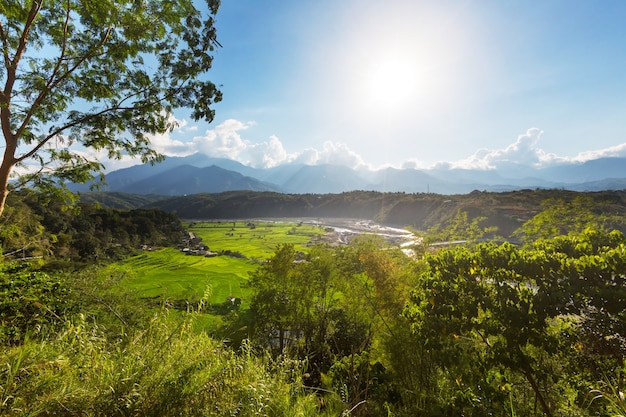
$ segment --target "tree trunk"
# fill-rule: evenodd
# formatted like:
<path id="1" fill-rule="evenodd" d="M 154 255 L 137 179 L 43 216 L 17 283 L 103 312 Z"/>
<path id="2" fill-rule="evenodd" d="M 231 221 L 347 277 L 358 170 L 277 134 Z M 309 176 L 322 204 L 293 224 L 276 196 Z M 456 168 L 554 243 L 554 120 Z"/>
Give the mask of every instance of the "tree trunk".
<path id="1" fill-rule="evenodd" d="M 9 71 L 7 75 L 7 79 L 4 90 L 0 90 L 0 125 L 5 144 L 5 149 L 0 168 L 0 216 L 2 216 L 9 191 L 8 187 L 10 174 L 16 162 L 15 157 L 18 139 L 11 129 L 11 122 L 10 99 L 9 95 L 15 80 L 15 71 Z"/>
<path id="2" fill-rule="evenodd" d="M 9 145 L 7 140 L 7 144 L 2 162 L 0 166 L 0 217 L 4 210 L 6 201 L 9 193 L 9 179 L 11 171 L 14 165 L 14 155 L 15 147 Z"/>
<path id="3" fill-rule="evenodd" d="M 553 413 L 542 394 L 538 385 L 532 374 L 531 368 L 525 366 L 523 372 L 523 373 L 530 384 L 538 400 L 545 415 L 549 417 L 553 417 Z"/>

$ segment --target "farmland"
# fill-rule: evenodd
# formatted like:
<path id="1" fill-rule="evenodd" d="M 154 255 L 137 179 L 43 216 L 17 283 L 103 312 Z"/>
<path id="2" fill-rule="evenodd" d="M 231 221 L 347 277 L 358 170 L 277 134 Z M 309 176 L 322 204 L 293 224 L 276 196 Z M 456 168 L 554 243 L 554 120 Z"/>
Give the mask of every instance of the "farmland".
<path id="1" fill-rule="evenodd" d="M 201 243 L 209 247 L 210 251 L 221 255 L 212 257 L 188 255 L 181 251 L 173 248 L 167 248 L 151 251 L 145 251 L 141 254 L 127 259 L 110 267 L 112 273 L 115 269 L 124 271 L 123 277 L 118 284 L 119 291 L 128 290 L 135 292 L 141 298 L 150 299 L 159 304 L 167 302 L 184 309 L 187 303 L 195 304 L 209 290 L 211 305 L 216 306 L 223 304 L 232 297 L 240 299 L 244 308 L 246 307 L 248 290 L 245 286 L 249 273 L 257 268 L 259 263 L 271 256 L 279 244 L 284 243 L 294 244 L 295 249 L 305 251 L 307 244 L 324 235 L 324 229 L 318 226 L 290 222 L 242 221 L 233 221 L 208 222 L 204 221 L 187 223 L 188 230 L 201 239 Z"/>

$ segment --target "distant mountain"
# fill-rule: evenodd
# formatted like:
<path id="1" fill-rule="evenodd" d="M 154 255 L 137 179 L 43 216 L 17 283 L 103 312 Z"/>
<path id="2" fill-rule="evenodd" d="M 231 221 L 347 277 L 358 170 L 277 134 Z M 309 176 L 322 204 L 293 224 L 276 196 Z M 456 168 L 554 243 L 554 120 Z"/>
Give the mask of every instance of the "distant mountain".
<path id="1" fill-rule="evenodd" d="M 318 165 L 314 166 L 304 165 L 299 169 L 285 181 L 281 184 L 282 188 L 288 192 L 297 193 L 340 193 L 345 191 L 358 190 L 373 190 L 372 185 L 361 177 L 353 170 L 345 166 L 331 165 Z"/>
<path id="2" fill-rule="evenodd" d="M 550 179 L 557 182 L 568 183 L 585 183 L 599 181 L 610 178 L 626 178 L 626 158 L 601 158 L 577 164 L 560 165 L 539 170 L 542 177 Z"/>
<path id="3" fill-rule="evenodd" d="M 204 168 L 199 168 L 189 165 L 179 165 L 166 171 L 132 183 L 122 187 L 119 191 L 127 193 L 144 194 L 177 195 L 204 193 L 215 193 L 232 190 L 265 191 L 278 191 L 278 187 L 271 184 L 264 183 L 256 179 L 212 165 Z"/>
<path id="4" fill-rule="evenodd" d="M 266 169 L 253 168 L 225 158 L 213 158 L 198 153 L 185 157 L 169 157 L 159 164 L 144 164 L 111 172 L 106 175 L 106 185 L 100 189 L 104 191 L 171 196 L 189 194 L 245 190 L 303 194 L 312 193 L 340 193 L 354 190 L 419 193 L 462 194 L 476 190 L 497 192 L 540 188 L 585 191 L 620 190 L 626 188 L 626 158 L 603 158 L 582 163 L 563 164 L 546 168 L 537 168 L 516 163 L 500 163 L 497 169 L 480 170 L 440 168 L 425 170 L 388 168 L 376 171 L 351 169 L 345 166 L 327 164 L 323 165 L 286 164 Z M 87 192 L 90 184 L 75 184 L 69 187 L 74 191 Z"/>
<path id="5" fill-rule="evenodd" d="M 233 190 L 262 191 L 280 191 L 279 187 L 239 173 L 218 167 L 214 165 L 201 168 L 190 165 L 178 165 L 168 164 L 164 166 L 158 165 L 152 166 L 145 164 L 112 172 L 106 176 L 106 186 L 102 187 L 101 191 L 119 192 L 133 194 L 153 194 L 165 196 L 204 193 L 214 193 Z M 89 186 L 80 184 L 69 187 L 74 191 L 87 192 Z"/>
<path id="6" fill-rule="evenodd" d="M 467 192 L 468 188 L 473 189 L 462 183 L 457 183 L 440 178 L 424 171 L 412 169 L 404 169 L 386 168 L 386 169 L 375 171 L 368 175 L 373 185 L 372 190 L 384 192 L 394 192 L 401 191 L 415 193 L 423 193 L 434 192 L 446 194 L 459 193 Z"/>

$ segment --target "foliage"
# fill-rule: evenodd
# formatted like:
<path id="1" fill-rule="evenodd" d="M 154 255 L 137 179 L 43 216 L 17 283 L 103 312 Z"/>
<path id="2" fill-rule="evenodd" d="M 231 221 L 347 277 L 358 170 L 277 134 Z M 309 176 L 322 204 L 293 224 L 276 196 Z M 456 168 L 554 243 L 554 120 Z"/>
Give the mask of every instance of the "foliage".
<path id="1" fill-rule="evenodd" d="M 213 83 L 202 78 L 212 65 L 212 52 L 218 46 L 213 20 L 219 6 L 219 0 L 206 0 L 209 16 L 203 16 L 191 0 L 170 0 L 165 8 L 161 1 L 149 0 L 140 3 L 124 0 L 105 2 L 99 1 L 57 0 L 42 2 L 8 1 L 0 4 L 0 40 L 3 59 L 0 69 L 0 121 L 6 148 L 0 170 L 0 215 L 4 208 L 10 174 L 16 166 L 33 159 L 41 165 L 41 169 L 31 179 L 43 186 L 52 185 L 41 176 L 49 172 L 62 181 L 85 181 L 104 166 L 100 161 L 87 158 L 72 146 L 78 144 L 104 154 L 110 158 L 120 158 L 124 155 L 140 156 L 143 162 L 160 160 L 161 156 L 151 149 L 148 135 L 170 131 L 176 126 L 171 114 L 172 108 L 189 107 L 193 118 L 213 120 L 212 104 L 221 99 L 221 94 Z"/>
<path id="2" fill-rule="evenodd" d="M 189 229 L 196 237 L 190 249 L 196 250 L 201 246 L 211 251 L 211 256 L 204 256 L 204 252 L 183 252 L 179 249 L 169 248 L 149 250 L 127 258 L 105 269 L 106 273 L 121 278 L 112 284 L 112 292 L 121 297 L 130 291 L 140 298 L 139 302 L 147 308 L 159 307 L 164 303 L 183 312 L 196 305 L 209 287 L 211 295 L 209 304 L 205 307 L 203 319 L 197 325 L 208 330 L 214 335 L 219 333 L 236 344 L 247 336 L 246 323 L 240 322 L 246 314 L 250 301 L 250 288 L 246 285 L 249 275 L 265 260 L 271 256 L 278 243 L 282 241 L 293 242 L 299 250 L 306 250 L 305 243 L 322 233 L 322 229 L 316 226 L 293 223 L 249 222 L 242 221 L 216 222 L 188 222 Z M 223 323 L 224 329 L 215 328 Z M 290 233 L 294 228 L 296 233 Z"/>
<path id="3" fill-rule="evenodd" d="M 73 306 L 68 297 L 69 290 L 63 281 L 36 270 L 29 263 L 0 263 L 0 345 L 21 343 L 27 337 L 41 336 L 42 331 L 52 329 L 63 323 L 65 313 L 72 310 Z"/>
<path id="4" fill-rule="evenodd" d="M 439 242 L 444 242 L 465 241 L 474 242 L 486 236 L 491 236 L 497 231 L 497 227 L 481 227 L 481 225 L 487 218 L 483 216 L 477 217 L 470 220 L 467 212 L 464 212 L 459 209 L 454 217 L 450 219 L 441 226 L 430 228 L 424 238 L 424 243 L 427 244 Z"/>
<path id="5" fill-rule="evenodd" d="M 622 414 L 623 369 L 626 350 L 624 304 L 626 297 L 626 239 L 623 234 L 592 227 L 568 235 L 541 238 L 522 247 L 494 242 L 431 250 L 425 259 L 414 260 L 374 236 L 360 236 L 346 246 L 317 245 L 306 249 L 304 242 L 317 236 L 318 228 L 288 224 L 277 226 L 232 220 L 226 223 L 196 223 L 190 227 L 212 251 L 242 255 L 238 257 L 187 256 L 172 248 L 145 252 L 114 265 L 62 270 L 47 263 L 42 269 L 3 263 L 1 308 L 18 324 L 0 355 L 0 415 L 206 415 L 531 416 L 609 416 Z M 167 214 L 153 210 L 118 211 L 80 204 L 77 210 L 63 210 L 61 204 L 45 197 L 12 193 L 28 214 L 13 241 L 35 242 L 49 239 L 50 245 L 33 245 L 25 255 L 44 249 L 53 256 L 85 236 L 80 231 L 90 231 L 101 257 L 110 256 L 99 242 L 169 241 L 178 239 L 181 224 Z M 484 231 L 477 218 L 456 208 L 450 230 L 460 236 Z M 241 298 L 241 305 L 226 304 L 225 297 Z M 590 223 L 583 217 L 576 229 Z M 222 325 L 211 318 L 220 313 Z"/>
<path id="6" fill-rule="evenodd" d="M 526 242 L 532 242 L 539 239 L 546 239 L 570 233 L 579 233 L 588 228 L 600 230 L 612 230 L 624 227 L 623 215 L 615 204 L 615 198 L 595 199 L 588 195 L 579 195 L 570 201 L 556 198 L 552 198 L 542 201 L 542 210 L 525 223 L 514 233 Z"/>
<path id="7" fill-rule="evenodd" d="M 540 241 L 532 248 L 520 249 L 510 244 L 480 244 L 474 249 L 460 247 L 441 251 L 427 258 L 429 269 L 422 274 L 420 283 L 412 292 L 409 306 L 405 313 L 411 321 L 420 348 L 427 350 L 437 367 L 448 374 L 449 383 L 464 394 L 446 406 L 453 410 L 461 410 L 468 415 L 483 415 L 488 412 L 501 415 L 510 390 L 514 389 L 517 393 L 530 392 L 547 416 L 573 413 L 572 404 L 582 407 L 585 387 L 576 385 L 578 380 L 594 381 L 602 370 L 609 372 L 622 363 L 626 350 L 623 338 L 625 321 L 623 303 L 626 298 L 626 279 L 624 266 L 626 261 L 626 240 L 620 232 L 606 233 L 586 229 L 582 234 Z M 518 412 L 533 402 L 527 395 L 513 399 Z"/>
<path id="8" fill-rule="evenodd" d="M 380 239 L 365 236 L 344 247 L 315 246 L 300 260 L 292 245 L 281 245 L 275 254 L 251 276 L 250 283 L 253 293 L 250 307 L 253 340 L 274 352 L 307 361 L 309 377 L 306 382 L 312 386 L 324 387 L 340 395 L 344 404 L 344 410 L 352 415 L 386 415 L 389 407 L 397 407 L 400 400 L 397 385 L 392 381 L 400 372 L 414 370 L 406 360 L 413 357 L 405 351 L 386 352 L 387 347 L 403 341 L 397 337 L 408 333 L 408 326 L 400 314 L 410 287 L 407 265 L 412 262 L 400 252 L 385 247 Z"/>
<path id="9" fill-rule="evenodd" d="M 590 407 L 595 405 L 599 402 L 606 407 L 607 414 L 613 417 L 622 417 L 626 416 L 626 400 L 624 392 L 624 373 L 626 370 L 626 363 L 625 366 L 616 373 L 614 378 L 607 378 L 594 384 L 596 388 L 590 391 L 591 400 L 590 401 Z"/>
<path id="10" fill-rule="evenodd" d="M 176 213 L 183 219 L 208 219 L 306 217 L 355 218 L 372 219 L 381 224 L 405 225 L 421 231 L 442 227 L 455 219 L 459 213 L 466 213 L 468 226 L 476 219 L 485 219 L 477 224 L 481 230 L 497 228 L 497 234 L 508 239 L 525 222 L 531 219 L 543 210 L 542 203 L 548 199 L 568 204 L 580 197 L 588 200 L 588 205 L 594 213 L 605 215 L 611 220 L 604 225 L 608 230 L 617 229 L 626 232 L 626 225 L 620 220 L 626 213 L 626 191 L 582 192 L 549 189 L 545 190 L 537 189 L 499 193 L 491 192 L 476 192 L 465 195 L 453 195 L 389 193 L 369 191 L 355 191 L 338 194 L 281 194 L 270 192 L 237 191 L 212 194 L 197 194 L 164 199 L 153 202 L 149 206 Z M 461 228 L 457 232 L 466 232 Z"/>
<path id="11" fill-rule="evenodd" d="M 37 256 L 62 260 L 85 262 L 108 259 L 120 259 L 134 253 L 140 245 L 170 246 L 180 244 L 184 235 L 181 222 L 172 214 L 153 209 L 119 210 L 99 207 L 94 205 L 81 203 L 72 207 L 45 194 L 23 190 L 11 194 L 8 207 L 1 219 L 4 224 L 0 232 L 0 237 L 5 257 L 30 257 Z"/>
<path id="12" fill-rule="evenodd" d="M 50 241 L 49 236 L 41 222 L 41 217 L 35 214 L 27 204 L 20 200 L 16 200 L 11 206 L 7 207 L 0 219 L 0 243 L 1 255 L 6 258 L 15 258 L 19 257 L 23 258 L 35 256 L 42 256 L 48 254 L 50 249 Z"/>

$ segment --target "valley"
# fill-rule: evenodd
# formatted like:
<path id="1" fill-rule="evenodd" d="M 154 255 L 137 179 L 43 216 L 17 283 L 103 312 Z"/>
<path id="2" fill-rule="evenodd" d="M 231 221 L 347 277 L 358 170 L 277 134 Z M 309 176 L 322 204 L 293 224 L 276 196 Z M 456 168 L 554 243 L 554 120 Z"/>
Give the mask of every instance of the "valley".
<path id="1" fill-rule="evenodd" d="M 196 241 L 192 244 L 188 242 L 184 247 L 149 250 L 109 266 L 107 273 L 120 276 L 116 291 L 131 291 L 154 307 L 166 302 L 184 311 L 191 305 L 196 305 L 209 290 L 209 307 L 204 321 L 214 326 L 219 324 L 221 316 L 234 308 L 228 301 L 237 298 L 242 309 L 248 308 L 250 292 L 247 283 L 249 275 L 272 256 L 279 245 L 290 244 L 299 252 L 306 252 L 314 244 L 349 245 L 356 236 L 365 234 L 379 236 L 391 247 L 405 246 L 417 243 L 417 237 L 411 232 L 403 229 L 380 225 L 368 220 L 354 219 L 283 218 L 279 219 L 245 219 L 210 221 L 206 220 L 188 220 L 182 221 Z M 207 250 L 199 253 L 187 250 L 203 246 Z"/>

